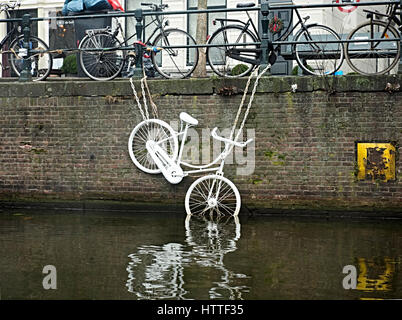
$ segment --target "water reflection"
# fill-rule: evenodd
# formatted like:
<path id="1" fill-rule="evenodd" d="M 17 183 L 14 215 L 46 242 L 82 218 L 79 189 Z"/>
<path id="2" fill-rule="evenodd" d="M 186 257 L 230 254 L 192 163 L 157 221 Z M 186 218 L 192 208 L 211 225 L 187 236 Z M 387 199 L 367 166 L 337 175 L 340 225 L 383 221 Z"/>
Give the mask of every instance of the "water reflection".
<path id="1" fill-rule="evenodd" d="M 376 259 L 380 261 L 375 261 L 374 259 L 370 259 L 358 258 L 359 271 L 358 282 L 356 289 L 362 291 L 368 292 L 375 291 L 390 291 L 392 288 L 392 281 L 394 277 L 395 270 L 396 260 L 387 257 L 383 259 Z"/>
<path id="2" fill-rule="evenodd" d="M 249 276 L 230 270 L 224 263 L 224 256 L 237 250 L 236 242 L 241 238 L 241 226 L 238 218 L 209 219 L 205 217 L 196 217 L 188 216 L 185 220 L 185 244 L 169 243 L 161 245 L 141 245 L 136 252 L 129 255 L 130 261 L 127 268 L 128 279 L 126 284 L 128 291 L 136 295 L 138 299 L 190 299 L 199 297 L 199 291 L 196 296 L 193 292 L 202 288 L 192 288 L 191 277 L 200 278 L 205 277 L 203 289 L 207 291 L 203 293 L 208 299 L 242 299 L 243 293 L 248 292 L 250 288 L 241 281 Z M 188 280 L 184 281 L 184 274 Z"/>

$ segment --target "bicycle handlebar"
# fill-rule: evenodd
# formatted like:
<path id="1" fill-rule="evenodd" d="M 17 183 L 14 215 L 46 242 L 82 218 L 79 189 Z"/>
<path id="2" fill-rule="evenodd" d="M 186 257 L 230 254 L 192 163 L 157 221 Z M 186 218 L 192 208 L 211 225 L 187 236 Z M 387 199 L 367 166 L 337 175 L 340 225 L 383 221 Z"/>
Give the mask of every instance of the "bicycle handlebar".
<path id="1" fill-rule="evenodd" d="M 252 139 L 250 139 L 245 142 L 236 142 L 232 140 L 225 138 L 222 137 L 217 135 L 216 132 L 218 128 L 216 126 L 211 132 L 211 136 L 215 139 L 232 145 L 243 148 L 244 147 L 248 144 L 254 140 Z"/>
<path id="2" fill-rule="evenodd" d="M 162 10 L 169 7 L 168 6 L 167 4 L 162 4 L 158 5 L 154 3 L 141 3 L 141 6 L 148 6 L 154 9 L 155 10 Z"/>
<path id="3" fill-rule="evenodd" d="M 0 2 L 0 4 L 1 10 L 16 9 L 15 8 L 20 6 L 21 4 L 21 0 L 9 0 L 11 1 L 4 2 Z"/>

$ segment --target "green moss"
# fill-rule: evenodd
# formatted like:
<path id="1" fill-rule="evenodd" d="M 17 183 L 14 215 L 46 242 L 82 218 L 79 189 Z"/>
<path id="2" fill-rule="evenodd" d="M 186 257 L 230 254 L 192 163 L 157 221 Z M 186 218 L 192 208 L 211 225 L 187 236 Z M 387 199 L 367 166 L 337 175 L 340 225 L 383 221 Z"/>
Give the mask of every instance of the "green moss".
<path id="1" fill-rule="evenodd" d="M 265 151 L 264 155 L 269 158 L 271 159 L 276 153 L 276 152 L 269 150 L 267 151 Z"/>
<path id="2" fill-rule="evenodd" d="M 369 79 L 366 77 L 357 77 L 356 80 L 356 84 L 359 90 L 360 89 L 365 89 L 369 87 L 370 87 L 370 79 Z"/>
<path id="3" fill-rule="evenodd" d="M 248 66 L 244 64 L 239 64 L 235 66 L 231 71 L 232 76 L 240 75 L 241 74 L 245 72 L 246 70 L 247 72 Z"/>
<path id="4" fill-rule="evenodd" d="M 77 58 L 75 54 L 71 54 L 73 55 L 70 55 L 65 58 L 64 59 L 61 69 L 64 74 L 77 74 Z"/>
<path id="5" fill-rule="evenodd" d="M 192 106 L 194 109 L 197 108 L 197 100 L 198 100 L 197 96 L 194 96 L 193 99 Z"/>
<path id="6" fill-rule="evenodd" d="M 289 108 L 292 108 L 293 110 L 294 106 L 292 94 L 291 92 L 286 92 L 286 96 L 287 106 L 288 104 Z"/>
<path id="7" fill-rule="evenodd" d="M 252 183 L 255 185 L 260 184 L 264 181 L 261 179 L 255 179 L 253 181 L 252 179 Z"/>

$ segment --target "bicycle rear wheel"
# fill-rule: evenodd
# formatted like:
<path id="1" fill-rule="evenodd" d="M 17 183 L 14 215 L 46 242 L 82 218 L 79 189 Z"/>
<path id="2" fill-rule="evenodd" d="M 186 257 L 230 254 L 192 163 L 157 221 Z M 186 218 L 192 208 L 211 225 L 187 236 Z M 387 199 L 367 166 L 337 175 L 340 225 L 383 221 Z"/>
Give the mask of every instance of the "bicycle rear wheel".
<path id="1" fill-rule="evenodd" d="M 35 81 L 45 80 L 51 72 L 53 62 L 51 53 L 47 52 L 31 52 L 29 59 L 28 59 L 31 66 L 31 72 L 32 80 Z M 23 57 L 20 51 L 23 47 L 24 36 L 21 36 L 16 39 L 10 44 L 10 50 L 12 52 L 8 54 L 8 59 L 10 63 L 15 74 L 19 77 L 23 69 Z M 49 50 L 49 49 L 45 42 L 35 36 L 31 36 L 29 39 L 30 50 L 34 51 Z"/>
<path id="2" fill-rule="evenodd" d="M 347 39 L 350 40 L 357 40 L 384 39 L 384 41 L 366 42 L 350 42 L 345 44 L 346 52 L 346 59 L 349 65 L 354 71 L 364 75 L 377 75 L 389 72 L 397 65 L 400 55 L 400 43 L 398 33 L 394 28 L 381 21 L 369 21 L 360 25 L 350 33 Z M 395 73 L 398 71 L 395 68 Z"/>
<path id="3" fill-rule="evenodd" d="M 310 25 L 296 35 L 295 41 L 300 42 L 304 42 L 313 41 L 310 44 L 304 43 L 294 45 L 294 51 L 296 56 L 296 60 L 299 66 L 306 72 L 313 75 L 329 75 L 335 73 L 342 65 L 344 58 L 344 49 L 341 42 L 324 43 L 320 42 L 315 43 L 314 41 L 340 41 L 340 38 L 336 32 L 326 26 L 320 25 Z"/>
<path id="4" fill-rule="evenodd" d="M 254 34 L 242 26 L 232 25 L 228 26 L 225 26 L 217 30 L 211 37 L 208 44 L 218 45 L 215 47 L 208 47 L 206 53 L 208 62 L 215 73 L 222 77 L 233 78 L 245 76 L 249 74 L 254 69 L 259 57 L 259 52 L 256 50 L 258 46 L 254 44 L 257 40 Z M 244 45 L 234 46 L 229 46 L 226 44 L 240 44 L 244 42 Z"/>
<path id="5" fill-rule="evenodd" d="M 152 62 L 156 70 L 165 78 L 185 78 L 189 77 L 197 65 L 199 55 L 198 48 L 194 47 L 190 48 L 165 48 L 159 52 L 152 52 Z M 153 46 L 156 47 L 164 47 L 186 45 L 195 45 L 196 43 L 192 36 L 186 32 L 179 29 L 165 29 L 155 39 Z"/>
<path id="6" fill-rule="evenodd" d="M 206 215 L 204 214 L 223 216 L 237 216 L 240 210 L 241 204 L 240 194 L 236 186 L 228 179 L 220 175 L 208 175 L 200 178 L 193 182 L 186 194 L 185 201 L 185 208 L 188 215 Z"/>
<path id="7" fill-rule="evenodd" d="M 133 129 L 130 135 L 128 143 L 129 155 L 136 166 L 141 170 L 147 173 L 154 174 L 162 172 L 157 166 L 149 154 L 146 148 L 146 143 L 151 140 L 157 142 L 161 142 L 160 146 L 174 159 L 176 159 L 178 152 L 178 139 L 173 130 L 166 122 L 156 119 L 149 119 L 141 122 Z"/>
<path id="8" fill-rule="evenodd" d="M 81 41 L 79 47 L 82 51 L 80 51 L 80 64 L 82 69 L 87 76 L 94 80 L 103 81 L 111 80 L 118 76 L 123 68 L 125 59 L 125 52 L 119 48 L 122 46 L 121 42 L 113 35 L 105 32 L 106 33 L 99 33 L 91 35 L 86 35 Z M 109 49 L 107 51 L 99 50 L 105 48 Z"/>

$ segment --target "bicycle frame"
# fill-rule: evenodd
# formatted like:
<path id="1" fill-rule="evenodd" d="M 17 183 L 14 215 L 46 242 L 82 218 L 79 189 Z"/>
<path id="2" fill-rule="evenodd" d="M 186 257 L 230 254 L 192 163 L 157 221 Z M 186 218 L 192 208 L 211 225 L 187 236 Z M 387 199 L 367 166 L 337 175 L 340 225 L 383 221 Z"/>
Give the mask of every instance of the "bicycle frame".
<path id="1" fill-rule="evenodd" d="M 228 49 L 228 56 L 237 60 L 248 63 L 255 64 L 255 65 L 260 64 L 260 58 L 255 59 L 243 57 L 239 54 L 249 52 L 260 53 L 262 49 L 258 48 L 254 49 L 248 48 L 240 48 L 234 47 Z M 251 18 L 248 12 L 246 11 L 247 17 L 248 15 L 248 20 L 245 22 L 235 19 L 214 19 L 220 22 L 222 27 L 224 27 L 226 22 L 235 22 L 239 23 L 243 26 L 242 33 L 249 29 L 251 24 L 253 30 L 251 32 L 260 43 L 261 39 L 256 27 Z M 291 27 L 291 24 L 293 20 L 293 13 L 289 24 L 285 32 L 276 40 L 283 40 L 287 39 L 292 32 L 300 25 L 302 30 L 307 30 L 305 22 L 311 17 L 302 18 L 298 10 L 294 9 L 296 13 L 298 20 L 296 24 Z M 280 50 L 280 45 L 278 45 L 272 50 L 279 52 Z M 224 40 L 227 44 L 229 42 L 225 31 L 224 36 Z M 309 41 L 313 39 L 309 36 Z M 241 33 L 239 37 L 240 39 Z M 238 41 L 239 39 L 235 40 Z"/>
<path id="2" fill-rule="evenodd" d="M 151 34 L 144 43 L 146 44 L 150 44 L 153 37 L 154 37 L 158 30 L 159 30 L 163 33 L 165 26 L 163 22 L 159 17 L 160 16 L 158 16 L 152 17 L 152 21 L 146 24 L 144 24 L 143 33 L 143 38 L 145 38 L 145 30 L 152 24 L 156 24 L 156 26 L 154 30 L 153 30 Z M 120 23 L 118 22 L 115 30 L 113 33 L 116 37 L 118 33 L 121 32 L 123 38 L 123 42 L 125 46 L 129 46 L 129 41 L 136 37 L 138 33 L 135 33 L 129 37 L 125 37 L 125 33 Z M 114 18 L 117 19 L 119 18 Z"/>
<path id="3" fill-rule="evenodd" d="M 175 138 L 177 139 L 181 136 L 181 143 L 179 147 L 178 157 L 173 157 L 168 154 L 162 146 L 162 145 L 173 137 L 170 136 L 157 142 L 151 140 L 146 142 L 146 149 L 162 173 L 169 182 L 173 184 L 177 184 L 186 176 L 197 173 L 215 171 L 217 175 L 223 175 L 223 170 L 225 159 L 231 152 L 234 146 L 243 147 L 254 139 L 250 139 L 246 142 L 240 143 L 233 140 L 224 138 L 216 135 L 216 127 L 211 133 L 212 137 L 225 143 L 225 146 L 222 152 L 211 162 L 205 165 L 195 165 L 182 161 L 182 157 L 185 143 L 188 135 L 188 130 L 192 125 L 187 122 L 183 128 L 183 122 L 181 122 L 181 127 L 179 133 L 173 130 Z M 195 170 L 183 170 L 182 166 L 194 169 Z"/>
<path id="4" fill-rule="evenodd" d="M 393 22 L 398 25 L 398 28 L 400 28 L 402 24 L 398 17 L 397 16 L 396 12 L 398 9 L 398 5 L 393 5 L 388 8 L 386 14 L 381 13 L 368 10 L 362 10 L 368 13 L 367 17 L 371 20 L 370 21 L 371 25 L 374 20 L 374 16 L 376 15 L 382 17 L 386 17 L 387 23 L 386 21 L 386 26 L 383 31 L 380 38 L 382 38 L 386 37 L 386 34 L 388 30 L 392 23 Z M 372 50 L 382 43 L 379 41 L 377 42 L 371 42 L 370 44 Z M 372 27 L 371 28 L 370 32 L 372 36 L 374 32 L 374 31 Z"/>
<path id="5" fill-rule="evenodd" d="M 183 166 L 194 169 L 196 170 L 187 170 L 183 171 L 183 177 L 187 176 L 190 174 L 205 172 L 209 172 L 216 171 L 217 174 L 222 174 L 224 165 L 225 158 L 229 155 L 231 149 L 226 143 L 224 150 L 211 162 L 205 165 L 199 165 L 199 166 L 182 161 L 182 157 L 184 149 L 185 142 L 188 134 L 188 130 L 192 125 L 186 124 L 183 130 L 183 124 L 179 132 L 175 132 L 175 135 L 178 139 L 181 135 L 181 143 L 179 147 L 179 153 L 176 159 L 171 159 L 166 153 L 165 157 L 169 157 L 171 163 L 176 165 L 180 167 Z M 170 139 L 169 137 L 161 140 L 155 144 L 161 145 Z M 218 166 L 212 167 L 220 161 L 222 162 Z"/>

